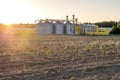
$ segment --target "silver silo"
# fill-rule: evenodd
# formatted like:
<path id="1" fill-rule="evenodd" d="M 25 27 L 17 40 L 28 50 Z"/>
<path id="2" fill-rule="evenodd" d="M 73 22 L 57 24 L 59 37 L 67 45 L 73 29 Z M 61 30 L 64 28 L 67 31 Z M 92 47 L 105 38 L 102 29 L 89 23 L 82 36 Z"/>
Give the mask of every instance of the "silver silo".
<path id="1" fill-rule="evenodd" d="M 70 35 L 74 34 L 74 28 L 73 24 L 68 21 L 67 21 L 65 25 L 66 30 L 66 34 Z"/>
<path id="2" fill-rule="evenodd" d="M 44 34 L 53 34 L 53 23 L 46 21 L 45 21 L 43 25 L 44 29 Z"/>
<path id="3" fill-rule="evenodd" d="M 55 33 L 58 34 L 64 34 L 64 23 L 57 21 L 55 24 Z"/>
<path id="4" fill-rule="evenodd" d="M 37 34 L 44 34 L 44 30 L 43 23 L 40 21 L 41 22 L 37 23 L 35 29 Z"/>

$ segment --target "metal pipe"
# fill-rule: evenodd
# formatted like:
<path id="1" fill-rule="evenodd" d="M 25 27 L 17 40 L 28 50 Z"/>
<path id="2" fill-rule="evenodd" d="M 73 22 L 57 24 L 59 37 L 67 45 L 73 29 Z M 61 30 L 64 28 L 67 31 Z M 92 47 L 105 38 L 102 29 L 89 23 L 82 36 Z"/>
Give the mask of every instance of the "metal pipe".
<path id="1" fill-rule="evenodd" d="M 66 16 L 66 21 L 68 21 L 68 16 Z"/>
<path id="2" fill-rule="evenodd" d="M 76 18 L 75 20 L 76 22 L 76 26 L 78 23 L 78 18 Z"/>
<path id="3" fill-rule="evenodd" d="M 73 27 L 74 31 L 73 29 L 73 34 L 75 34 L 75 15 L 71 15 L 73 16 L 73 25 L 74 29 Z"/>

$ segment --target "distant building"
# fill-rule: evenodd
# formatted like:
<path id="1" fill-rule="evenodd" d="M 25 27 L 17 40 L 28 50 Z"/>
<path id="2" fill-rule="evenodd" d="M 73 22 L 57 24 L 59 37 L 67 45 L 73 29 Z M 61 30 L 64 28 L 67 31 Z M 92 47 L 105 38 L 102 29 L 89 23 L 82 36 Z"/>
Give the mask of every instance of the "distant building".
<path id="1" fill-rule="evenodd" d="M 68 16 L 66 16 L 66 20 L 55 20 L 51 19 L 43 20 L 45 19 L 38 20 L 36 21 L 40 21 L 36 24 L 36 29 L 35 27 L 37 34 L 59 34 L 74 35 L 108 35 L 111 30 L 112 29 L 105 29 L 107 28 L 102 29 L 104 28 L 100 28 L 96 25 L 92 24 L 78 24 L 77 19 L 77 17 L 75 22 L 74 19 L 75 21 L 75 17 L 73 14 L 73 20 L 68 20 Z"/>

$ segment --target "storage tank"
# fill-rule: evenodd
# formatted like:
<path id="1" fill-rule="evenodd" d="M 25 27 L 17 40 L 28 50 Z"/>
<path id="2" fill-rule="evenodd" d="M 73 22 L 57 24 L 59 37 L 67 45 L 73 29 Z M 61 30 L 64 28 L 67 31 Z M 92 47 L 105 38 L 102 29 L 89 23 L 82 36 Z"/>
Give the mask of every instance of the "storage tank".
<path id="1" fill-rule="evenodd" d="M 74 34 L 74 28 L 73 24 L 68 21 L 67 21 L 65 25 L 66 30 L 66 34 L 70 35 L 73 34 Z"/>
<path id="2" fill-rule="evenodd" d="M 47 21 L 43 22 L 45 23 L 40 22 L 37 24 L 36 25 L 36 30 L 37 34 L 52 34 L 53 32 L 53 23 L 51 23 Z"/>
<path id="3" fill-rule="evenodd" d="M 44 34 L 44 29 L 43 24 L 44 23 L 41 22 L 37 23 L 35 29 L 37 34 Z"/>
<path id="4" fill-rule="evenodd" d="M 55 33 L 58 34 L 64 34 L 64 24 L 61 22 L 57 21 L 55 24 Z"/>
<path id="5" fill-rule="evenodd" d="M 45 21 L 43 25 L 44 29 L 44 34 L 53 34 L 53 23 L 51 23 L 47 21 L 46 22 Z"/>

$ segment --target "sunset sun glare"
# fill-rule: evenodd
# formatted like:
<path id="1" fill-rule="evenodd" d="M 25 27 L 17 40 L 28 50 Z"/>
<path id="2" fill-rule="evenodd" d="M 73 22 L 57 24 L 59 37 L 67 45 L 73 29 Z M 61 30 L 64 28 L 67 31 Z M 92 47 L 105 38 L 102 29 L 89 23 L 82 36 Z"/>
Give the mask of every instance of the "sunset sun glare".
<path id="1" fill-rule="evenodd" d="M 65 19 L 66 14 L 67 15 L 70 16 L 74 14 L 77 16 L 80 21 L 80 22 L 84 23 L 85 22 L 92 22 L 109 21 L 119 21 L 120 12 L 119 10 L 119 6 L 120 0 L 91 0 L 93 1 L 87 0 L 74 0 L 76 1 L 70 0 L 72 1 L 64 0 L 30 0 L 0 0 L 0 23 L 8 24 L 15 23 L 33 23 L 36 21 L 34 20 L 43 19 L 47 19 L 45 18 L 54 19 Z"/>
<path id="2" fill-rule="evenodd" d="M 20 0 L 9 0 L 11 1 L 7 0 L 2 0 L 4 1 L 0 1 L 0 11 L 1 9 L 0 18 L 0 23 L 9 24 L 14 23 L 29 22 L 30 20 L 29 21 L 30 17 L 32 17 L 33 14 L 30 10 L 34 7 L 31 7 L 30 3 L 26 2 L 28 1 Z"/>

